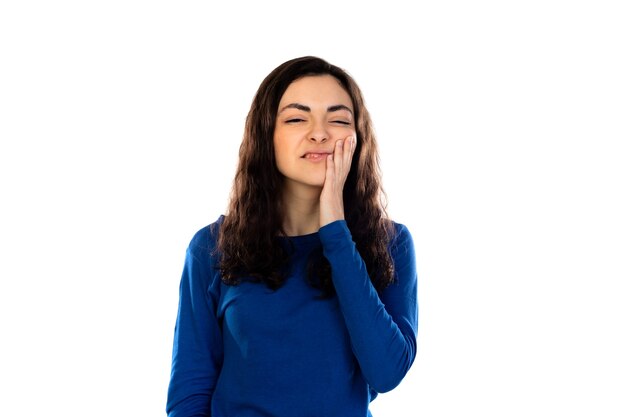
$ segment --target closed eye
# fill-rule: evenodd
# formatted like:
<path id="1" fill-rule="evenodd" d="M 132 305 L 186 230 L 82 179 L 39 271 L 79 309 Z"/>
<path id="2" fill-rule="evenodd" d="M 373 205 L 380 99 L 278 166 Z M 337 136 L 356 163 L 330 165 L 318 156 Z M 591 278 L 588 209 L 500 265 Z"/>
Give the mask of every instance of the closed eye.
<path id="1" fill-rule="evenodd" d="M 292 118 L 294 119 L 289 119 L 284 122 L 286 123 L 296 123 L 304 121 L 304 119 L 296 118 Z"/>
<path id="2" fill-rule="evenodd" d="M 348 125 L 352 124 L 348 121 L 339 120 L 336 120 L 332 122 L 335 123 L 344 125 Z"/>

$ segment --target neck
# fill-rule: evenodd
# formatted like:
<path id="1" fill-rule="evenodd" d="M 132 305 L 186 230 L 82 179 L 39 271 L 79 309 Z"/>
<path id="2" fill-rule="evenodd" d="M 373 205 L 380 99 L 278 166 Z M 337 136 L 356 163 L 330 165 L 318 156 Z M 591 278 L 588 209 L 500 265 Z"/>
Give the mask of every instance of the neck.
<path id="1" fill-rule="evenodd" d="M 321 187 L 317 187 L 300 184 L 293 184 L 289 181 L 285 181 L 282 193 L 282 203 L 283 229 L 287 236 L 296 236 L 314 233 L 319 231 L 320 225 L 320 220 L 319 216 L 320 210 L 320 201 Z"/>

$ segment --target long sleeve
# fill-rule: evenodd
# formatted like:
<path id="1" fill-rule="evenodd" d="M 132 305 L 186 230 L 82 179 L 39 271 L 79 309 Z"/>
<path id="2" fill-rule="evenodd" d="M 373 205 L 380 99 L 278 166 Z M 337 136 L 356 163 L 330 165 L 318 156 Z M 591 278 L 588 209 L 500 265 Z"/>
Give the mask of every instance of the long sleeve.
<path id="1" fill-rule="evenodd" d="M 188 247 L 180 285 L 180 295 L 178 313 L 175 330 L 171 373 L 166 410 L 169 417 L 211 416 L 211 399 L 222 363 L 223 351 L 221 332 L 216 313 L 217 296 L 215 292 L 219 285 L 214 279 L 213 261 L 209 255 L 209 230 L 205 228 L 196 234 Z"/>
<path id="2" fill-rule="evenodd" d="M 369 278 L 365 264 L 357 250 L 345 221 L 339 220 L 324 226 L 319 231 L 325 256 L 331 264 L 332 277 L 339 303 L 349 334 L 353 351 L 369 386 L 375 391 L 380 393 L 389 391 L 397 386 L 406 374 L 414 361 L 416 352 L 417 316 L 417 278 L 414 249 L 411 235 L 405 226 L 396 224 L 396 236 L 390 247 L 396 273 L 396 281 L 386 288 L 379 297 Z"/>

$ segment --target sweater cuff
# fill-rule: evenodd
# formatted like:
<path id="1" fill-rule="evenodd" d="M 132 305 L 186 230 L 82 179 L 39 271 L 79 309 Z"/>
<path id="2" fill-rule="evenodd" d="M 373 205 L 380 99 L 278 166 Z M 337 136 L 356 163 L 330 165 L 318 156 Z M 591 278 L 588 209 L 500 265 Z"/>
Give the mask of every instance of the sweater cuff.
<path id="1" fill-rule="evenodd" d="M 321 243 L 326 247 L 331 247 L 343 243 L 347 241 L 352 243 L 352 238 L 351 233 L 349 229 L 345 220 L 337 220 L 324 226 L 319 229 L 319 235 Z"/>

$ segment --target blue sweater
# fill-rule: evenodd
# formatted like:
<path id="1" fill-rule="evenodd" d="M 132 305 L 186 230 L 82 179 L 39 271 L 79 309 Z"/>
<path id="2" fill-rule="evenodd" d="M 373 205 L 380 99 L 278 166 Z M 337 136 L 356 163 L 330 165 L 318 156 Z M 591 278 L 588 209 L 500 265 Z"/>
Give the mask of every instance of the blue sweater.
<path id="1" fill-rule="evenodd" d="M 355 246 L 346 222 L 341 219 L 322 227 L 317 233 L 289 238 L 295 246 L 290 275 L 283 286 L 275 291 L 261 283 L 245 282 L 233 287 L 223 284 L 212 251 L 216 245 L 216 228 L 204 227 L 194 236 L 188 248 L 180 286 L 180 299 L 175 331 L 171 376 L 166 410 L 169 417 L 211 416 L 216 417 L 294 417 L 321 416 L 362 417 L 370 416 L 368 406 L 378 393 L 389 391 L 398 385 L 414 362 L 416 350 L 417 314 L 417 281 L 414 249 L 411 235 L 405 226 L 395 223 L 396 236 L 390 246 L 397 280 L 378 295 L 371 282 L 364 263 Z M 319 299 L 320 291 L 307 284 L 305 265 L 309 253 L 320 246 L 331 267 L 336 296 Z M 214 225 L 218 227 L 224 219 L 222 215 Z"/>

